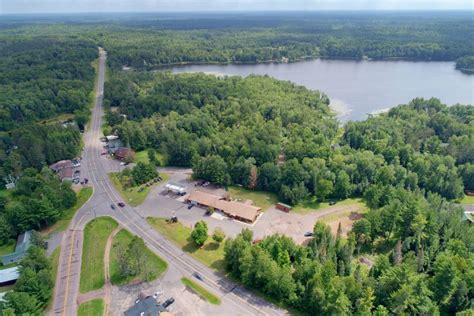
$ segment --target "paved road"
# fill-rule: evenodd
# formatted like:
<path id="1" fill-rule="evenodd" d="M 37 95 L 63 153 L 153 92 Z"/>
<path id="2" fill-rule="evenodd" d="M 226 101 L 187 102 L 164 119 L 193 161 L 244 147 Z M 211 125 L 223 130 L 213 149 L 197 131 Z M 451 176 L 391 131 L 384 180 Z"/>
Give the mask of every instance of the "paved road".
<path id="1" fill-rule="evenodd" d="M 190 276 L 194 271 L 198 271 L 204 278 L 203 285 L 221 297 L 222 303 L 216 313 L 223 315 L 286 315 L 287 312 L 253 295 L 248 291 L 225 278 L 221 275 L 184 253 L 172 243 L 156 232 L 134 208 L 128 206 L 114 211 L 109 206 L 122 200 L 111 184 L 105 168 L 106 158 L 100 155 L 103 145 L 100 141 L 103 112 L 102 105 L 106 55 L 105 51 L 100 50 L 99 67 L 99 76 L 96 89 L 97 93 L 91 123 L 84 136 L 85 145 L 82 164 L 82 175 L 89 179 L 94 189 L 94 193 L 90 200 L 77 212 L 70 225 L 69 229 L 63 237 L 54 297 L 54 307 L 50 314 L 59 315 L 77 315 L 77 298 L 79 291 L 79 285 L 82 250 L 83 230 L 87 222 L 98 216 L 110 216 L 133 233 L 141 237 L 150 249 L 166 260 L 170 264 L 167 272 L 179 276 Z"/>

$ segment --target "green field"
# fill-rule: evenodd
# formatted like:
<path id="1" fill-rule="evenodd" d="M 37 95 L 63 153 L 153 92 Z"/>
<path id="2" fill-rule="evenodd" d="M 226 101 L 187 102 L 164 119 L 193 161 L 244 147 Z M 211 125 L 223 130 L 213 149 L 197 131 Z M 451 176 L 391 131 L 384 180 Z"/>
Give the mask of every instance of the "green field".
<path id="1" fill-rule="evenodd" d="M 84 238 L 82 259 L 80 285 L 80 292 L 83 293 L 101 288 L 102 288 L 105 282 L 104 267 L 104 255 L 107 239 L 110 234 L 118 225 L 116 221 L 109 217 L 98 217 L 87 224 L 84 231 Z"/>
<path id="2" fill-rule="evenodd" d="M 465 195 L 463 199 L 459 202 L 462 204 L 474 204 L 474 196 L 471 196 Z"/>
<path id="3" fill-rule="evenodd" d="M 135 207 L 141 204 L 145 200 L 147 196 L 150 191 L 151 186 L 149 187 L 145 186 L 145 185 L 137 187 L 127 188 L 129 189 L 124 189 L 120 182 L 117 171 L 112 173 L 109 173 L 109 177 L 115 189 L 119 192 L 125 203 L 129 204 L 130 206 Z M 169 175 L 160 172 L 160 176 L 164 179 L 161 181 L 157 183 L 159 183 L 168 181 Z M 139 193 L 139 190 L 142 186 L 145 189 Z"/>
<path id="4" fill-rule="evenodd" d="M 278 202 L 278 198 L 276 194 L 270 192 L 260 191 L 255 191 L 240 187 L 232 186 L 234 187 L 229 187 L 229 194 L 233 199 L 252 200 L 254 205 L 258 206 L 265 210 Z"/>
<path id="5" fill-rule="evenodd" d="M 110 273 L 111 283 L 115 285 L 122 285 L 127 284 L 135 280 L 144 281 L 145 276 L 143 274 L 136 276 L 123 277 L 119 274 L 119 270 L 117 258 L 117 246 L 122 245 L 126 250 L 133 237 L 133 236 L 128 230 L 122 229 L 114 238 L 110 256 Z M 150 281 L 159 277 L 167 268 L 167 263 L 161 258 L 154 253 L 146 247 L 141 251 L 146 253 L 147 259 L 152 275 L 151 279 L 146 281 Z"/>
<path id="6" fill-rule="evenodd" d="M 224 264 L 224 242 L 220 243 L 221 244 L 214 242 L 210 235 L 204 246 L 200 248 L 194 244 L 190 237 L 192 229 L 184 226 L 180 223 L 167 223 L 165 219 L 163 218 L 148 217 L 147 220 L 150 225 L 160 233 L 177 244 L 184 251 L 190 254 L 204 264 L 218 271 L 225 273 Z"/>
<path id="7" fill-rule="evenodd" d="M 320 202 L 314 197 L 298 204 L 292 208 L 292 212 L 301 213 L 306 213 L 323 209 L 330 207 L 329 202 Z M 347 198 L 347 199 L 336 201 L 336 204 L 333 205 L 333 207 L 342 206 L 353 206 L 358 207 L 361 211 L 366 208 L 366 206 L 363 200 L 359 198 Z"/>
<path id="8" fill-rule="evenodd" d="M 96 299 L 89 301 L 85 302 L 79 305 L 78 314 L 76 315 L 81 316 L 102 316 L 104 313 L 105 304 L 103 299 L 99 298 L 100 299 Z"/>
<path id="9" fill-rule="evenodd" d="M 86 203 L 93 193 L 93 187 L 83 187 L 77 194 L 77 200 L 74 206 L 64 212 L 62 218 L 56 222 L 56 223 L 42 231 L 42 235 L 47 235 L 63 231 L 67 229 L 71 220 L 74 216 L 77 211 Z"/>
<path id="10" fill-rule="evenodd" d="M 183 277 L 180 281 L 194 292 L 207 301 L 212 304 L 217 305 L 221 304 L 221 300 L 215 295 L 200 285 L 193 281 L 185 277 Z"/>
<path id="11" fill-rule="evenodd" d="M 12 239 L 7 242 L 9 243 L 0 246 L 0 256 L 14 252 L 16 245 L 16 241 Z"/>
<path id="12" fill-rule="evenodd" d="M 141 162 L 149 164 L 148 154 L 148 150 L 143 150 L 135 153 L 134 163 L 135 163 Z M 157 152 L 156 153 L 156 157 L 158 161 L 160 166 L 165 166 L 166 164 L 166 160 L 164 156 L 161 153 Z"/>

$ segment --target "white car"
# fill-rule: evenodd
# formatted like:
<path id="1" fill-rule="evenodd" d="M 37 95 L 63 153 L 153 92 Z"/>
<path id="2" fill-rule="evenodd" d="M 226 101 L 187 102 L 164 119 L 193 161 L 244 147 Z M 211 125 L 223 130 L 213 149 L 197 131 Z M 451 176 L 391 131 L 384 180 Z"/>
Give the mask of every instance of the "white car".
<path id="1" fill-rule="evenodd" d="M 124 162 L 120 162 L 120 166 L 125 166 L 127 164 Z"/>

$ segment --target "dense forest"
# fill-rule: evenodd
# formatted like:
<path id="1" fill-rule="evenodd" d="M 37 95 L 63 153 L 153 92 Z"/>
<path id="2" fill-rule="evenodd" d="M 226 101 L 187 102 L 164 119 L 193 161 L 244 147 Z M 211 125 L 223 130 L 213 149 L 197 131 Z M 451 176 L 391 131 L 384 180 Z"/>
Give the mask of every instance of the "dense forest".
<path id="1" fill-rule="evenodd" d="M 154 148 L 164 154 L 170 165 L 192 166 L 196 177 L 224 185 L 237 184 L 249 187 L 249 174 L 256 167 L 258 178 L 254 188 L 278 193 L 283 200 L 295 204 L 312 195 L 322 200 L 329 198 L 345 198 L 352 195 L 364 195 L 370 205 L 378 207 L 388 204 L 397 187 L 413 190 L 419 188 L 429 192 L 434 192 L 448 199 L 462 198 L 464 189 L 473 189 L 474 138 L 473 107 L 458 105 L 449 108 L 435 99 L 416 99 L 407 104 L 394 108 L 387 113 L 361 122 L 349 122 L 342 133 L 328 106 L 328 99 L 324 94 L 308 90 L 290 83 L 259 76 L 218 78 L 201 74 L 174 75 L 169 73 L 148 74 L 128 73 L 114 77 L 107 83 L 105 104 L 109 107 L 118 107 L 118 111 L 109 111 L 107 118 L 110 132 L 114 131 L 135 150 Z"/>
<path id="2" fill-rule="evenodd" d="M 19 34 L 41 33 L 50 36 L 60 35 L 84 40 L 86 45 L 90 41 L 105 48 L 109 52 L 108 64 L 118 70 L 124 66 L 147 69 L 170 64 L 187 63 L 246 63 L 295 61 L 305 58 L 325 57 L 332 58 L 360 58 L 383 59 L 399 58 L 423 60 L 446 60 L 453 61 L 461 57 L 473 54 L 472 40 L 474 32 L 471 13 L 456 12 L 448 13 L 425 12 L 387 13 L 362 12 L 358 13 L 334 13 L 301 12 L 295 13 L 203 14 L 182 14 L 170 16 L 165 14 L 67 16 L 59 19 L 52 16 L 38 16 L 35 20 L 35 25 L 31 27 L 31 20 L 20 17 L 6 17 L 0 24 L 0 29 Z"/>
<path id="3" fill-rule="evenodd" d="M 136 150 L 152 148 L 160 152 L 171 165 L 192 166 L 195 177 L 225 185 L 238 184 L 251 189 L 277 192 L 281 199 L 293 204 L 315 197 L 320 200 L 362 195 L 370 210 L 363 218 L 355 223 L 347 238 L 343 238 L 340 230 L 335 237 L 324 223 L 315 223 L 312 239 L 305 245 L 298 245 L 290 238 L 279 235 L 268 236 L 255 244 L 251 231 L 245 230 L 235 238 L 227 239 L 225 249 L 225 262 L 229 272 L 247 286 L 258 290 L 274 300 L 305 314 L 340 315 L 470 315 L 474 307 L 474 227 L 463 220 L 463 209 L 449 200 L 462 199 L 465 189 L 474 189 L 474 107 L 470 105 L 446 106 L 436 99 L 417 99 L 361 122 L 350 122 L 341 129 L 328 107 L 328 101 L 324 94 L 285 82 L 262 76 L 236 77 L 218 77 L 201 74 L 187 74 L 118 72 L 107 82 L 105 103 L 108 108 L 106 130 L 116 133 Z"/>
<path id="4" fill-rule="evenodd" d="M 456 69 L 458 69 L 465 73 L 472 74 L 474 74 L 474 56 L 465 56 L 456 60 Z"/>
<path id="5" fill-rule="evenodd" d="M 91 63 L 97 58 L 97 46 L 89 41 L 59 38 L 45 38 L 39 34 L 21 36 L 5 33 L 0 35 L 0 175 L 0 182 L 7 174 L 17 178 L 24 169 L 32 167 L 39 170 L 45 165 L 64 159 L 72 158 L 79 154 L 81 139 L 79 129 L 85 125 L 89 117 L 90 96 L 93 86 L 95 73 Z M 75 119 L 76 126 L 61 126 L 62 120 Z"/>
<path id="6" fill-rule="evenodd" d="M 8 176 L 16 181 L 16 189 L 0 191 L 0 245 L 28 229 L 37 229 L 54 223 L 77 200 L 69 183 L 61 183 L 46 165 L 80 155 L 81 130 L 87 122 L 98 46 L 106 48 L 111 73 L 105 86 L 106 123 L 104 133 L 115 133 L 132 149 L 156 151 L 167 165 L 193 167 L 194 177 L 225 185 L 241 185 L 249 189 L 275 192 L 283 202 L 297 204 L 309 199 L 325 200 L 362 197 L 370 209 L 363 219 L 357 221 L 347 238 L 332 236 L 328 227 L 321 223 L 314 225 L 314 236 L 307 245 L 300 246 L 284 236 L 270 236 L 254 245 L 249 230 L 226 242 L 225 262 L 230 273 L 246 285 L 306 314 L 408 315 L 469 314 L 474 306 L 474 228 L 462 220 L 462 209 L 453 202 L 464 197 L 464 190 L 474 190 L 474 106 L 468 105 L 446 106 L 436 99 L 416 99 L 361 122 L 351 122 L 341 127 L 328 105 L 330 101 L 324 93 L 263 76 L 235 77 L 218 77 L 201 74 L 181 74 L 121 71 L 122 66 L 145 69 L 177 63 L 230 63 L 283 62 L 315 57 L 345 58 L 457 60 L 456 67 L 461 70 L 472 68 L 472 16 L 464 13 L 431 13 L 421 15 L 413 12 L 401 14 L 316 14 L 201 16 L 184 15 L 179 18 L 151 15 L 136 16 L 40 17 L 34 23 L 23 17 L 6 17 L 0 21 L 0 185 Z M 50 267 L 41 250 L 34 248 L 21 265 L 22 277 L 1 308 L 11 314 L 42 310 L 50 296 L 52 283 L 37 281 L 50 275 Z M 142 183 L 149 172 L 140 164 L 131 175 L 136 183 Z M 75 120 L 76 125 L 62 126 L 62 120 Z"/>
<path id="7" fill-rule="evenodd" d="M 6 192 L 0 190 L 0 245 L 7 242 L 21 232 L 31 229 L 38 229 L 53 223 L 60 218 L 62 213 L 74 204 L 76 197 L 69 183 L 62 183 L 45 166 L 63 159 L 69 159 L 79 156 L 81 147 L 81 130 L 89 119 L 90 111 L 90 94 L 93 87 L 95 73 L 92 63 L 98 56 L 97 46 L 91 41 L 63 37 L 59 34 L 49 37 L 38 33 L 19 35 L 3 31 L 0 35 L 0 183 L 3 190 L 6 181 L 16 181 L 16 189 Z M 64 120 L 74 120 L 76 124 L 62 126 Z"/>

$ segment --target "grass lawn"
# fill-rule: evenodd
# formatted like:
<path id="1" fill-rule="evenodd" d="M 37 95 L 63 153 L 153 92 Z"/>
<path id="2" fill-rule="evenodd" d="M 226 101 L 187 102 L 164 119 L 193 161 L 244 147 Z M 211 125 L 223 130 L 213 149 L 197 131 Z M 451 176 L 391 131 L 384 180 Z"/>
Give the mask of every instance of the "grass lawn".
<path id="1" fill-rule="evenodd" d="M 110 234 L 118 225 L 116 221 L 109 217 L 100 217 L 95 219 L 87 224 L 84 231 L 84 238 L 82 259 L 80 285 L 80 292 L 83 293 L 97 289 L 102 288 L 105 282 L 104 269 L 104 255 L 107 239 Z"/>
<path id="2" fill-rule="evenodd" d="M 207 301 L 212 304 L 217 305 L 221 304 L 221 300 L 215 295 L 200 285 L 193 281 L 185 277 L 184 277 L 180 279 L 182 283 L 189 288 L 194 292 Z"/>
<path id="3" fill-rule="evenodd" d="M 462 199 L 460 203 L 463 204 L 474 204 L 474 196 L 471 196 L 465 195 L 463 199 Z"/>
<path id="4" fill-rule="evenodd" d="M 83 187 L 77 194 L 77 200 L 74 206 L 64 212 L 62 218 L 56 222 L 56 223 L 42 231 L 42 235 L 47 235 L 63 231 L 67 229 L 71 220 L 74 216 L 77 211 L 86 203 L 93 193 L 93 187 Z"/>
<path id="5" fill-rule="evenodd" d="M 53 252 L 51 255 L 50 260 L 51 258 L 52 274 L 52 278 L 53 286 L 55 286 L 56 279 L 58 268 L 59 263 L 59 259 L 61 248 L 59 247 L 57 247 Z M 45 312 L 50 311 L 52 300 L 53 302 L 53 297 L 50 297 L 49 301 L 46 308 Z"/>
<path id="6" fill-rule="evenodd" d="M 122 245 L 126 250 L 133 237 L 133 236 L 130 232 L 123 228 L 114 238 L 110 256 L 110 271 L 111 283 L 115 285 L 123 285 L 135 280 L 144 281 L 144 277 L 143 272 L 141 275 L 135 276 L 123 277 L 119 274 L 119 270 L 117 258 L 117 246 Z M 167 263 L 162 259 L 145 246 L 142 250 L 146 255 L 150 270 L 152 271 L 152 277 L 148 281 L 154 280 L 162 274 L 167 268 Z"/>
<path id="7" fill-rule="evenodd" d="M 268 192 L 262 191 L 256 191 L 245 189 L 247 188 L 232 186 L 234 187 L 229 187 L 229 193 L 232 198 L 237 199 L 248 200 L 252 200 L 254 205 L 261 207 L 263 210 L 267 209 L 278 202 L 278 198 L 276 194 Z"/>
<path id="8" fill-rule="evenodd" d="M 13 284 L 9 285 L 1 286 L 0 289 L 0 293 L 6 292 L 12 290 L 14 290 L 15 285 Z"/>
<path id="9" fill-rule="evenodd" d="M 150 225 L 160 233 L 177 244 L 184 251 L 190 254 L 204 264 L 225 274 L 224 261 L 224 243 L 215 243 L 210 236 L 204 246 L 200 248 L 194 244 L 190 237 L 192 229 L 184 226 L 180 223 L 167 223 L 165 218 L 148 217 L 147 220 Z"/>
<path id="10" fill-rule="evenodd" d="M 148 154 L 148 150 L 144 150 L 136 152 L 135 156 L 134 163 L 142 162 L 145 163 L 149 163 Z M 155 155 L 158 161 L 160 166 L 164 166 L 166 165 L 166 161 L 165 156 L 158 152 L 156 152 L 156 155 Z"/>
<path id="11" fill-rule="evenodd" d="M 8 241 L 8 243 L 1 246 L 0 247 L 0 256 L 14 252 L 16 245 L 16 241 L 12 239 Z"/>
<path id="12" fill-rule="evenodd" d="M 53 282 L 55 282 L 58 269 L 59 259 L 61 248 L 59 247 L 57 247 L 53 252 L 51 255 L 52 272 L 52 276 Z"/>
<path id="13" fill-rule="evenodd" d="M 104 312 L 105 305 L 103 299 L 99 298 L 100 299 L 96 299 L 85 302 L 79 305 L 78 314 L 78 316 L 103 316 Z"/>
<path id="14" fill-rule="evenodd" d="M 146 198 L 149 192 L 151 187 L 144 186 L 134 187 L 128 189 L 124 189 L 121 184 L 118 176 L 118 172 L 113 172 L 108 174 L 114 187 L 119 192 L 125 203 L 129 204 L 130 206 L 135 207 L 141 204 Z M 161 181 L 157 183 L 159 183 L 168 181 L 169 175 L 164 173 L 160 173 L 160 176 L 164 179 Z M 140 187 L 143 187 L 145 189 L 143 191 L 139 192 Z"/>
<path id="15" fill-rule="evenodd" d="M 330 207 L 329 202 L 320 202 L 314 197 L 304 201 L 293 207 L 292 212 L 305 213 L 322 209 Z M 364 201 L 360 198 L 347 198 L 347 199 L 336 201 L 336 204 L 332 206 L 358 206 L 361 211 L 366 208 Z"/>

